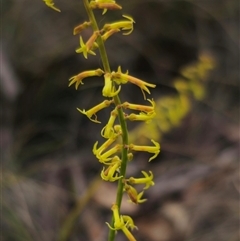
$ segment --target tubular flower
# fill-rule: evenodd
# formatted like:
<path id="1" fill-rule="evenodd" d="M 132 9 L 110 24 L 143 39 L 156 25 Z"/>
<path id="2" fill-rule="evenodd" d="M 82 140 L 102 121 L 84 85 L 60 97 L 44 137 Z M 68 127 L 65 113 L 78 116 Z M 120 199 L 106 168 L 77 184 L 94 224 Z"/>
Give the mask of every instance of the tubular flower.
<path id="1" fill-rule="evenodd" d="M 85 21 L 85 22 L 75 27 L 73 31 L 73 35 L 77 35 L 78 34 L 83 30 L 90 26 L 91 24 L 90 20 L 89 22 Z"/>
<path id="2" fill-rule="evenodd" d="M 99 162 L 104 164 L 105 165 L 109 166 L 114 164 L 118 162 L 119 163 L 121 163 L 121 159 L 116 155 L 112 157 L 107 159 L 108 160 L 101 161 L 103 160 L 99 160 Z"/>
<path id="3" fill-rule="evenodd" d="M 97 155 L 101 155 L 101 153 L 109 147 L 116 139 L 116 136 L 115 138 L 111 138 L 106 141 L 98 148 L 97 149 L 98 141 L 94 144 L 93 149 L 93 151 L 92 149 L 94 155 L 99 156 Z"/>
<path id="4" fill-rule="evenodd" d="M 126 147 L 130 150 L 139 151 L 143 151 L 151 153 L 154 153 L 154 155 L 149 159 L 149 163 L 152 159 L 156 158 L 160 151 L 160 147 L 159 143 L 154 141 L 155 140 L 151 140 L 155 146 L 140 146 L 132 144 L 131 144 L 127 146 Z"/>
<path id="5" fill-rule="evenodd" d="M 77 91 L 79 85 L 84 83 L 82 81 L 84 78 L 96 76 L 100 76 L 105 72 L 99 68 L 99 69 L 94 70 L 90 70 L 82 72 L 77 75 L 74 76 L 69 79 L 70 82 L 69 85 L 70 86 L 75 83 L 75 87 Z"/>
<path id="6" fill-rule="evenodd" d="M 98 8 L 99 9 L 103 9 L 103 13 L 101 14 L 105 14 L 107 11 L 108 10 L 120 10 L 123 8 L 120 5 L 116 4 L 116 2 L 112 0 L 94 0 L 96 1 L 91 1 L 89 4 L 90 8 L 94 9 Z"/>
<path id="7" fill-rule="evenodd" d="M 156 114 L 157 113 L 153 112 L 149 114 L 143 113 L 145 112 L 140 112 L 140 114 L 133 114 L 133 113 L 129 115 L 127 115 L 126 114 L 125 119 L 129 119 L 131 121 L 146 121 L 146 123 L 152 122 L 151 121 L 154 117 Z"/>
<path id="8" fill-rule="evenodd" d="M 121 30 L 117 29 L 112 29 L 108 31 L 101 36 L 103 40 L 104 41 L 105 41 L 111 36 L 115 33 L 119 32 Z"/>
<path id="9" fill-rule="evenodd" d="M 148 199 L 141 199 L 144 193 L 143 191 L 139 193 L 138 193 L 136 189 L 130 185 L 128 185 L 125 181 L 124 188 L 127 193 L 129 197 L 131 202 L 137 204 L 145 202 Z"/>
<path id="10" fill-rule="evenodd" d="M 117 135 L 114 131 L 114 130 L 113 126 L 117 116 L 118 116 L 118 113 L 116 107 L 111 113 L 111 115 L 108 122 L 106 126 L 102 129 L 101 134 L 104 138 L 111 138 L 115 136 L 113 135 Z"/>
<path id="11" fill-rule="evenodd" d="M 121 67 L 119 67 L 117 72 L 113 72 L 112 74 L 112 78 L 116 83 L 120 84 L 124 84 L 128 82 L 132 82 L 131 83 L 136 85 L 141 88 L 143 94 L 145 100 L 146 98 L 144 91 L 146 91 L 149 95 L 150 93 L 148 87 L 155 88 L 156 86 L 155 84 L 151 84 L 147 82 L 146 82 L 134 77 L 127 74 L 123 74 L 121 71 Z"/>
<path id="12" fill-rule="evenodd" d="M 142 111 L 148 113 L 154 112 L 155 106 L 155 102 L 153 100 L 147 99 L 152 105 L 152 106 L 141 105 L 137 104 L 133 104 L 128 102 L 124 102 L 121 106 L 124 108 L 134 110 Z"/>
<path id="13" fill-rule="evenodd" d="M 124 176 L 118 176 L 118 174 L 116 174 L 121 164 L 121 161 L 118 161 L 111 165 L 105 170 L 105 169 L 104 167 L 101 173 L 101 177 L 103 180 L 113 182 L 123 177 Z"/>
<path id="14" fill-rule="evenodd" d="M 96 55 L 92 50 L 93 47 L 97 46 L 97 43 L 95 41 L 99 35 L 99 33 L 95 32 L 94 32 L 87 42 L 86 41 L 86 45 L 83 41 L 82 37 L 80 35 L 80 47 L 76 49 L 76 53 L 83 53 L 83 55 L 87 60 L 87 54 Z"/>
<path id="15" fill-rule="evenodd" d="M 113 158 L 111 156 L 118 152 L 120 150 L 121 150 L 122 145 L 118 144 L 116 144 L 116 145 L 104 153 L 104 154 L 99 153 L 95 156 L 99 159 L 99 162 L 103 163 L 107 162 Z"/>
<path id="16" fill-rule="evenodd" d="M 142 174 L 145 176 L 142 178 L 138 178 L 130 177 L 127 181 L 131 184 L 145 184 L 145 185 L 144 189 L 148 189 L 149 187 L 154 185 L 155 183 L 153 181 L 153 175 L 151 171 L 149 171 L 150 175 L 149 175 L 144 171 L 142 171 Z"/>
<path id="17" fill-rule="evenodd" d="M 121 86 L 119 86 L 118 90 L 115 91 L 115 87 L 113 82 L 111 78 L 111 74 L 110 73 L 106 73 L 104 76 L 104 80 L 105 82 L 102 92 L 103 96 L 108 97 L 112 97 L 116 95 L 120 92 L 121 88 Z"/>
<path id="18" fill-rule="evenodd" d="M 96 123 L 101 123 L 101 122 L 97 120 L 97 118 L 96 113 L 101 110 L 109 106 L 113 101 L 114 100 L 106 100 L 97 105 L 87 111 L 84 110 L 86 109 L 80 110 L 82 109 L 77 108 L 78 111 L 85 115 L 92 121 Z M 92 116 L 95 116 L 95 119 L 92 119 Z"/>
<path id="19" fill-rule="evenodd" d="M 122 104 L 122 107 L 134 110 L 138 110 L 142 111 L 137 115 L 138 114 L 134 114 L 126 115 L 125 118 L 130 120 L 133 121 L 146 121 L 147 123 L 151 121 L 156 114 L 154 110 L 155 106 L 155 102 L 148 99 L 148 100 L 152 105 L 153 106 L 149 106 L 133 104 L 126 102 Z"/>
<path id="20" fill-rule="evenodd" d="M 135 23 L 135 22 L 132 17 L 126 15 L 122 15 L 123 17 L 127 19 L 127 20 L 118 21 L 113 23 L 107 24 L 104 25 L 103 29 L 105 32 L 113 29 L 124 30 L 130 30 L 127 32 L 123 33 L 123 35 L 127 35 L 131 34 L 131 33 L 133 30 L 133 23 Z"/>
<path id="21" fill-rule="evenodd" d="M 123 219 L 126 224 L 126 227 L 131 229 L 132 230 L 137 229 L 138 231 L 138 227 L 134 225 L 133 219 L 129 216 L 125 215 L 122 215 Z"/>
<path id="22" fill-rule="evenodd" d="M 125 215 L 123 216 L 119 214 L 119 209 L 117 205 L 118 204 L 113 204 L 112 208 L 110 209 L 113 211 L 114 223 L 114 227 L 111 227 L 109 223 L 106 222 L 106 223 L 110 229 L 115 230 L 122 230 L 124 234 L 125 234 L 129 241 L 136 241 L 136 240 L 132 234 L 129 230 L 128 227 L 130 227 L 130 229 L 133 225 L 134 227 L 134 223 L 130 224 L 130 226 L 127 224 L 130 222 L 131 218 Z M 126 222 L 124 221 L 125 219 L 126 221 Z"/>
<path id="23" fill-rule="evenodd" d="M 58 8 L 54 6 L 54 4 L 53 0 L 43 0 L 47 6 L 51 8 L 56 11 L 60 12 L 62 11 Z"/>
<path id="24" fill-rule="evenodd" d="M 112 157 L 110 161 L 106 162 L 103 163 L 106 165 L 112 165 L 116 163 L 121 163 L 121 159 L 116 155 Z"/>

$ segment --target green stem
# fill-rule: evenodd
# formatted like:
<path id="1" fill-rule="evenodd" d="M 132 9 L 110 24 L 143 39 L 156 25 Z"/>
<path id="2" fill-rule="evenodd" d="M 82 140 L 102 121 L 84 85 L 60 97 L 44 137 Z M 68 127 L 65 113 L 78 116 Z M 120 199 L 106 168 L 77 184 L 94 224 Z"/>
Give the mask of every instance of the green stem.
<path id="1" fill-rule="evenodd" d="M 119 179 L 118 184 L 116 200 L 116 204 L 118 205 L 120 211 L 121 205 L 124 185 L 122 180 L 125 178 L 128 159 L 128 155 L 127 157 L 128 151 L 125 145 L 128 145 L 128 131 L 127 126 L 122 108 L 118 108 L 118 117 L 122 132 L 122 146 L 123 144 L 121 160 L 122 159 L 120 171 L 120 176 L 123 176 L 123 178 Z M 100 54 L 104 69 L 105 73 L 111 73 L 111 71 L 104 43 L 100 35 L 97 39 L 97 42 Z M 94 14 L 92 10 L 89 6 L 89 4 L 88 0 L 83 0 L 84 6 L 88 15 L 89 19 L 91 22 L 92 27 L 95 32 L 99 31 L 99 28 Z M 115 237 L 115 231 L 110 229 L 109 230 L 108 241 L 114 241 Z M 113 97 L 115 105 L 115 106 L 119 106 L 121 105 L 121 101 L 118 95 L 117 95 Z M 111 226 L 114 226 L 114 219 L 112 216 Z"/>

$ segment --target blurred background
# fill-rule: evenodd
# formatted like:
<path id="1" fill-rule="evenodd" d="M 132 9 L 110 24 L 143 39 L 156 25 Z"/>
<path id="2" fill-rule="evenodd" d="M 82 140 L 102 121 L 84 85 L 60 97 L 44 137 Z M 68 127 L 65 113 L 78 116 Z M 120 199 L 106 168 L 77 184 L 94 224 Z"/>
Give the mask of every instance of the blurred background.
<path id="1" fill-rule="evenodd" d="M 129 164 L 128 175 L 139 176 L 142 170 L 152 170 L 155 177 L 155 186 L 145 192 L 148 201 L 140 206 L 123 202 L 122 213 L 131 215 L 139 229 L 132 232 L 138 241 L 239 241 L 239 103 L 239 0 L 213 0 L 209 1 L 191 0 L 139 0 L 117 2 L 124 7 L 122 12 L 109 12 L 102 17 L 101 11 L 96 11 L 100 26 L 107 21 L 114 21 L 120 18 L 122 13 L 131 15 L 136 22 L 134 32 L 128 36 L 117 34 L 107 41 L 106 46 L 113 71 L 121 64 L 123 71 L 129 70 L 130 74 L 157 85 L 151 92 L 157 104 L 157 116 L 153 122 L 144 127 L 138 123 L 129 123 L 131 140 L 136 144 L 145 143 L 148 135 L 161 143 L 161 151 L 158 157 L 149 164 L 148 160 L 149 156 L 143 153 L 134 155 L 134 160 Z M 100 132 L 109 116 L 107 110 L 97 115 L 103 124 L 95 124 L 79 113 L 76 108 L 87 109 L 102 101 L 101 93 L 102 83 L 98 78 L 87 79 L 77 91 L 72 87 L 68 88 L 68 78 L 82 71 L 102 67 L 99 56 L 91 56 L 86 60 L 74 51 L 79 46 L 79 37 L 72 34 L 73 28 L 87 19 L 81 1 L 77 0 L 67 1 L 55 0 L 55 5 L 61 9 L 61 14 L 46 7 L 42 0 L 2 1 L 1 68 L 0 84 L 1 90 L 1 139 L 2 183 L 1 188 L 2 214 L 1 241 L 101 241 L 106 240 L 108 229 L 105 222 L 110 221 L 111 213 L 110 208 L 115 199 L 116 184 L 101 182 L 99 175 L 102 168 L 91 152 L 93 144 L 97 141 L 102 142 Z M 121 92 L 121 100 L 136 103 L 144 103 L 141 91 L 134 86 L 124 85 Z M 91 34 L 91 30 L 83 31 L 84 41 Z M 117 241 L 126 240 L 122 233 L 118 232 Z"/>

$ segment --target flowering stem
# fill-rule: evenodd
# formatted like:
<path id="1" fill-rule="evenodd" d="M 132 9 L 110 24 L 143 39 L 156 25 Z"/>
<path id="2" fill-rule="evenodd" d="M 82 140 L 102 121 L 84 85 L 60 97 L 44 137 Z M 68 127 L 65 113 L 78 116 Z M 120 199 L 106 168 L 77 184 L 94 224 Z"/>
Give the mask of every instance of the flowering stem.
<path id="1" fill-rule="evenodd" d="M 99 36 L 96 41 L 97 41 L 98 47 L 99 45 L 99 50 L 103 65 L 104 69 L 106 73 L 110 73 L 111 71 L 107 55 L 104 43 L 101 37 Z M 88 15 L 89 19 L 91 23 L 91 25 L 94 31 L 98 32 L 99 30 L 97 22 L 95 18 L 95 16 L 91 8 L 90 8 L 88 0 L 83 0 L 84 6 Z"/>
<path id="2" fill-rule="evenodd" d="M 122 181 L 125 177 L 127 164 L 128 160 L 128 155 L 127 157 L 128 152 L 127 148 L 124 147 L 128 145 L 128 131 L 122 108 L 117 108 L 118 110 L 118 117 L 122 132 L 122 147 L 123 145 L 121 159 L 122 160 L 120 170 L 120 176 L 123 176 L 123 178 L 119 179 L 116 199 L 116 203 L 120 210 L 122 199 L 123 193 L 123 189 L 124 185 Z M 104 43 L 101 37 L 99 36 L 96 41 L 97 41 L 98 47 L 100 54 L 105 73 L 111 73 L 111 71 Z M 98 25 L 93 12 L 91 8 L 90 9 L 88 0 L 83 0 L 84 5 L 93 29 L 96 32 L 100 31 L 99 30 Z M 114 241 L 115 237 L 115 230 L 109 229 L 108 241 Z M 113 97 L 113 98 L 115 106 L 121 106 L 121 101 L 118 95 L 117 95 Z M 114 219 L 112 218 L 111 226 L 115 226 L 112 224 L 114 223 Z"/>

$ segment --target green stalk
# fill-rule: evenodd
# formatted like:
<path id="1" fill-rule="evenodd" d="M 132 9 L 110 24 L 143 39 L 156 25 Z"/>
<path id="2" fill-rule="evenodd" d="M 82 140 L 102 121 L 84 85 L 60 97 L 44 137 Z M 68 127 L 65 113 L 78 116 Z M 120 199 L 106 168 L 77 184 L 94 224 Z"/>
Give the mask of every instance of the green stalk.
<path id="1" fill-rule="evenodd" d="M 118 205 L 120 211 L 121 205 L 124 185 L 122 181 L 125 177 L 126 173 L 126 169 L 128 160 L 128 155 L 127 157 L 128 152 L 127 148 L 124 146 L 128 145 L 128 131 L 122 108 L 118 108 L 118 117 L 122 132 L 122 146 L 123 144 L 121 160 L 122 159 L 120 171 L 120 176 L 123 176 L 123 178 L 119 179 L 118 184 L 116 200 L 116 204 Z M 97 39 L 97 43 L 105 73 L 111 73 L 111 71 L 107 54 L 104 43 L 100 35 Z M 99 28 L 94 14 L 92 10 L 89 6 L 89 4 L 88 0 L 83 0 L 84 5 L 93 29 L 94 32 L 99 31 Z M 115 237 L 115 230 L 109 229 L 108 241 L 114 241 Z M 121 101 L 118 95 L 117 95 L 113 97 L 115 106 L 119 106 L 121 105 Z M 112 216 L 111 226 L 114 226 L 114 219 Z"/>

